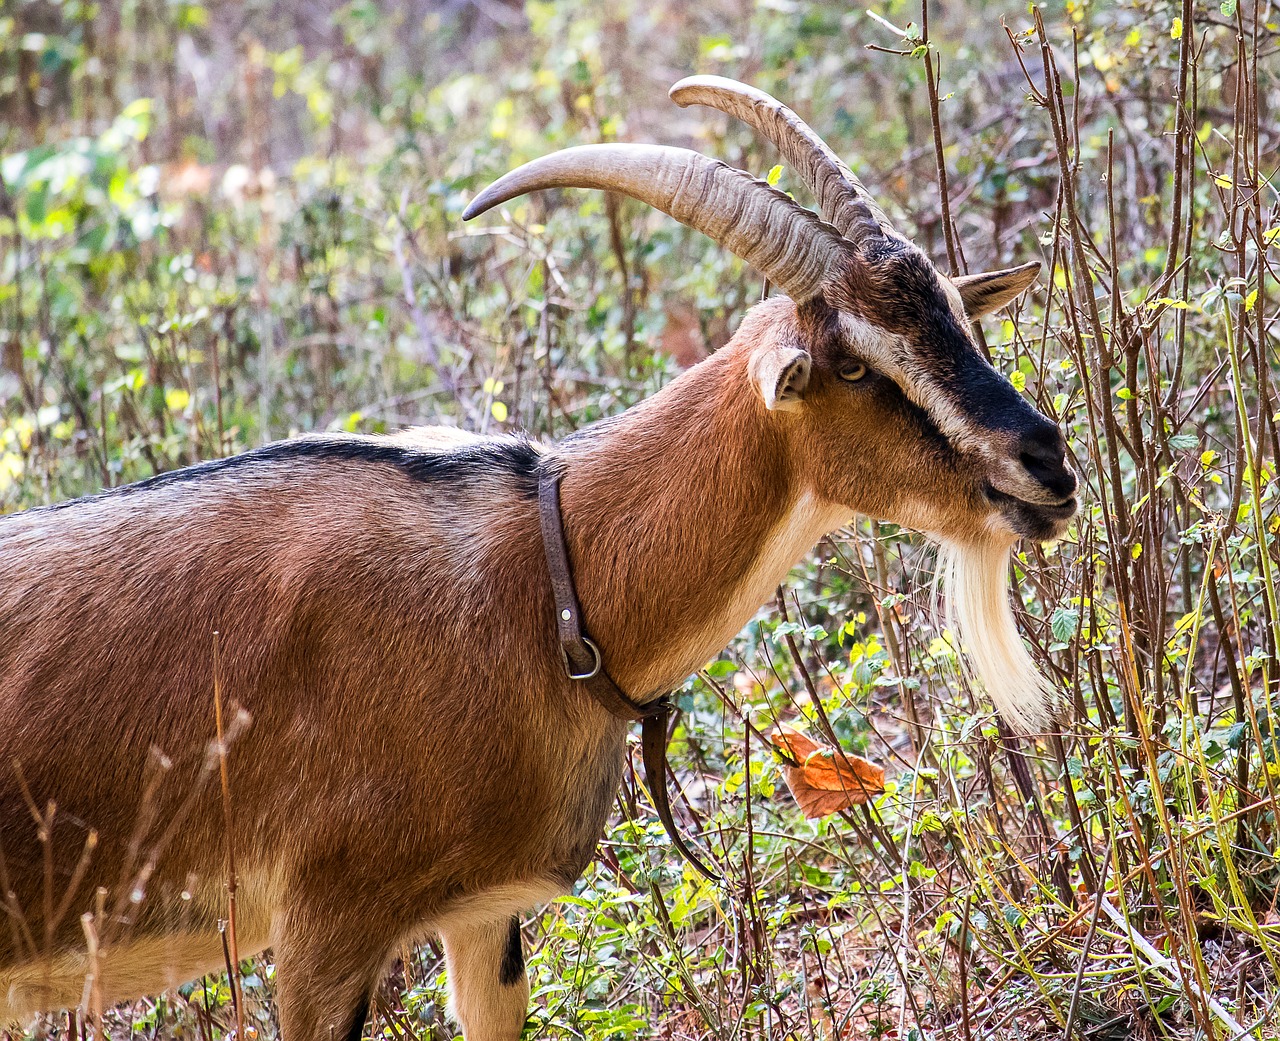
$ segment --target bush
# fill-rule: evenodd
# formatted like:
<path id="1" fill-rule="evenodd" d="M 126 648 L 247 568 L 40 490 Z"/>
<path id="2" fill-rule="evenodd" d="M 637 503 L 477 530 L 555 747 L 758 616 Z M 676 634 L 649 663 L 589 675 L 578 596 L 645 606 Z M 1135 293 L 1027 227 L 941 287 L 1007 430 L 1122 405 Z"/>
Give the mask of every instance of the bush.
<path id="1" fill-rule="evenodd" d="M 1277 275 L 1277 29 L 1268 7 L 1078 0 L 1005 17 L 979 3 L 947 6 L 924 32 L 917 11 L 895 2 L 875 13 L 802 0 L 707 5 L 559 2 L 443 4 L 18 3 L 0 17 L 0 506 L 9 511 L 61 499 L 309 429 L 383 431 L 422 420 L 556 436 L 629 406 L 724 340 L 761 289 L 758 277 L 710 243 L 634 203 L 575 191 L 519 200 L 477 226 L 461 224 L 463 205 L 497 173 L 562 145 L 615 139 L 688 143 L 764 177 L 776 158 L 741 126 L 667 103 L 664 90 L 686 71 L 718 72 L 755 82 L 801 110 L 944 269 L 979 269 L 1041 257 L 1043 284 L 984 334 L 995 366 L 1069 433 L 1086 507 L 1061 544 L 1021 546 L 1012 571 L 1019 621 L 1036 658 L 1072 706 L 1064 733 L 1014 740 L 957 668 L 957 646 L 928 607 L 932 551 L 911 534 L 867 521 L 824 543 L 719 660 L 684 685 L 672 762 L 687 788 L 686 821 L 731 880 L 717 891 L 673 859 L 645 792 L 630 779 L 597 860 L 572 896 L 529 922 L 535 1033 L 589 1037 L 969 1037 L 1074 1033 L 1089 1037 L 1213 1036 L 1232 1020 L 1272 1039 L 1277 998 L 1276 645 Z M 800 819 L 759 730 L 785 717 L 888 766 L 891 784 L 875 805 L 812 823 Z M 442 957 L 431 943 L 408 952 L 369 1030 L 444 1037 Z M 231 1019 L 225 980 L 114 1012 L 112 1030 L 225 1031 Z M 246 966 L 250 1013 L 270 1033 L 270 956 Z M 780 186 L 806 198 L 787 170 Z"/>

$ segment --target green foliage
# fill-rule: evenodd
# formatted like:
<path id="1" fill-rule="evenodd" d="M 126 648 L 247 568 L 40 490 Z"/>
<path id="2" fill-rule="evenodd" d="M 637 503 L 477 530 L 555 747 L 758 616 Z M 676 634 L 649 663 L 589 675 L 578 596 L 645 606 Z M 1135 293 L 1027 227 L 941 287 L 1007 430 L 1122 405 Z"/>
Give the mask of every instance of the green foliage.
<path id="1" fill-rule="evenodd" d="M 498 172 L 559 147 L 593 141 L 653 140 L 697 146 L 806 198 L 798 179 L 740 125 L 666 102 L 668 80 L 692 71 L 740 75 L 794 104 L 943 267 L 952 230 L 972 270 L 1042 257 L 1043 285 L 984 333 L 996 368 L 1065 427 L 1085 484 L 1081 517 L 1058 547 L 1022 546 L 1013 568 L 1017 612 L 1029 646 L 1071 705 L 1064 736 L 1012 743 L 960 669 L 960 650 L 929 612 L 930 550 L 907 531 L 866 522 L 827 541 L 719 660 L 684 686 L 672 759 L 689 797 L 684 819 L 732 881 L 717 891 L 675 860 L 644 791 L 629 778 L 600 854 L 573 894 L 526 924 L 534 1003 L 528 1036 L 755 1038 L 997 1036 L 1079 1028 L 1085 1037 L 1202 1037 L 1223 1026 L 1204 994 L 1262 1038 L 1280 1037 L 1267 1010 L 1277 1001 L 1280 753 L 1276 731 L 1277 410 L 1275 141 L 1257 120 L 1280 105 L 1273 55 L 1280 29 L 1233 1 L 1183 11 L 1138 0 L 1052 4 L 1042 35 L 1032 17 L 965 3 L 933 11 L 926 35 L 917 9 L 894 1 L 872 13 L 809 0 L 722 6 L 530 0 L 526 5 L 317 4 L 306 19 L 291 4 L 123 1 L 116 5 L 15 0 L 0 18 L 0 510 L 41 505 L 309 429 L 382 431 L 421 421 L 557 436 L 635 403 L 727 336 L 761 289 L 758 277 L 701 237 L 630 202 L 571 192 L 516 200 L 476 227 L 460 222 L 465 203 Z M 812 823 L 797 814 L 762 734 L 784 718 L 887 765 L 890 783 L 875 805 Z M 442 952 L 430 942 L 407 952 L 368 1030 L 387 1037 L 446 1037 Z M 112 1032 L 218 1037 L 233 1023 L 227 981 L 208 980 L 109 1016 Z M 271 1033 L 271 961 L 260 956 L 245 991 L 258 1031 Z M 943 228 L 931 113 L 937 111 L 954 229 Z M 1053 45 L 1058 85 L 1046 87 L 1041 40 Z M 931 106 L 926 58 L 941 81 Z"/>

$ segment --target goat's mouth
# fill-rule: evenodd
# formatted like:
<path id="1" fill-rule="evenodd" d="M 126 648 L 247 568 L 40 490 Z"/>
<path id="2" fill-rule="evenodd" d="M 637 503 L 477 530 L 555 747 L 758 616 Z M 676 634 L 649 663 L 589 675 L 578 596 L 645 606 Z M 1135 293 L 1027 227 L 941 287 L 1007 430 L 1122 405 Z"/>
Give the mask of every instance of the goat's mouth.
<path id="1" fill-rule="evenodd" d="M 983 489 L 986 498 L 998 511 L 1000 516 L 1016 535 L 1038 541 L 1049 541 L 1060 538 L 1066 531 L 1070 521 L 1078 511 L 1079 504 L 1075 494 L 1054 503 L 1031 502 L 1001 491 L 988 482 Z"/>

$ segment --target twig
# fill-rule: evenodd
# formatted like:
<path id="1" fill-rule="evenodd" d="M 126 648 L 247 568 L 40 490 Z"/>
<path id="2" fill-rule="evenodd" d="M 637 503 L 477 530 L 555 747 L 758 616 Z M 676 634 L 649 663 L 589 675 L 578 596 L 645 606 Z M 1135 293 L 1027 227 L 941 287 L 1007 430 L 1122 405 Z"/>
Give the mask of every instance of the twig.
<path id="1" fill-rule="evenodd" d="M 1096 932 L 1100 913 L 1105 899 L 1104 895 L 1107 878 L 1113 856 L 1114 838 L 1104 859 L 1100 876 L 1095 891 L 1097 896 L 1087 935 L 1078 960 L 1075 978 L 1063 1038 L 1070 1039 L 1075 1022 L 1083 980 L 1085 967 Z"/>
<path id="2" fill-rule="evenodd" d="M 1171 978 L 1171 982 L 1175 982 L 1195 993 L 1216 1017 L 1233 1032 L 1230 1041 L 1243 1037 L 1252 1032 L 1243 1027 L 1212 995 L 1205 992 L 1196 981 L 1187 974 L 1183 966 L 1159 953 L 1142 935 L 1134 931 L 1128 919 L 1115 908 L 1100 891 L 1098 897 L 1098 907 L 1121 929 L 1135 949 L 1141 952 L 1153 968 Z"/>
<path id="3" fill-rule="evenodd" d="M 216 630 L 213 634 L 213 676 L 215 715 L 227 851 L 227 866 L 228 920 L 223 937 L 226 944 L 231 991 L 237 1026 L 237 1041 L 244 1040 L 243 1005 L 239 973 L 239 958 L 236 922 L 238 883 L 234 849 L 232 804 L 227 763 L 227 748 L 224 739 L 220 678 L 220 635 Z"/>

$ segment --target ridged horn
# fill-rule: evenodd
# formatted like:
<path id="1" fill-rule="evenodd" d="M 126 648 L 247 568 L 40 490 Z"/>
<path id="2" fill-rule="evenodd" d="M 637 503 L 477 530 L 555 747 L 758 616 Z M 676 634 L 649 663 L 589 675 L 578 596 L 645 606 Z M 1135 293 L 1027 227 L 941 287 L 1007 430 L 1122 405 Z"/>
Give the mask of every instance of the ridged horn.
<path id="1" fill-rule="evenodd" d="M 598 144 L 573 147 L 536 159 L 502 176 L 478 195 L 463 212 L 464 220 L 528 192 L 557 187 L 583 187 L 621 193 L 648 204 L 709 237 L 757 269 L 797 303 L 818 295 L 831 268 L 850 249 L 836 229 L 764 182 L 699 153 L 682 148 L 642 144 Z"/>
<path id="2" fill-rule="evenodd" d="M 863 185 L 820 136 L 789 108 L 762 90 L 724 77 L 704 75 L 684 78 L 669 90 L 669 97 L 682 108 L 697 104 L 723 111 L 747 123 L 775 145 L 787 163 L 797 171 L 816 197 L 821 214 L 847 238 L 858 245 L 881 234 L 897 236 L 884 213 L 875 203 Z"/>

